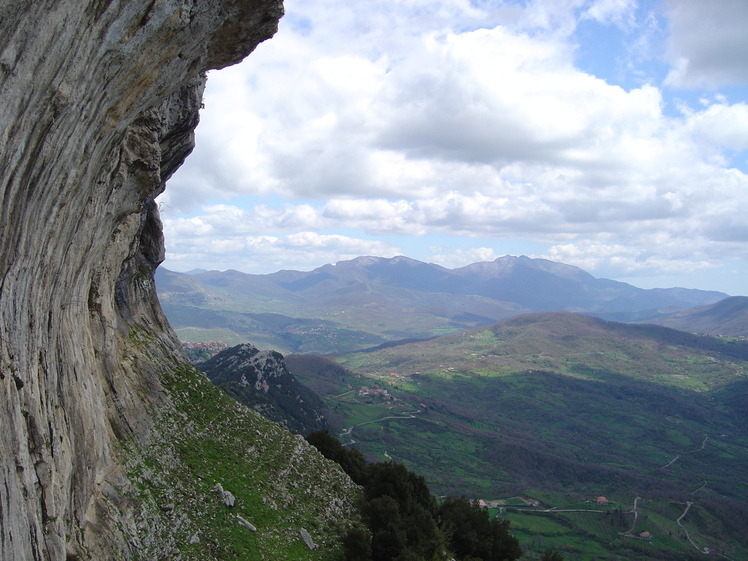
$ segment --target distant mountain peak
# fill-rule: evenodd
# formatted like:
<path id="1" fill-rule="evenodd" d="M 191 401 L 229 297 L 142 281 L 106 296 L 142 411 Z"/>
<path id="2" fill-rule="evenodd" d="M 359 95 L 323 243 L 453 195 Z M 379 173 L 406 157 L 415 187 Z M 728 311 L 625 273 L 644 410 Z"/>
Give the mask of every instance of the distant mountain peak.
<path id="1" fill-rule="evenodd" d="M 369 266 L 385 264 L 390 265 L 406 264 L 415 265 L 424 265 L 427 264 L 418 260 L 401 255 L 391 257 L 363 256 L 348 260 L 340 261 L 330 265 L 334 267 L 369 267 Z M 329 264 L 324 267 L 330 266 Z"/>
<path id="2" fill-rule="evenodd" d="M 365 348 L 400 339 L 422 338 L 491 324 L 515 315 L 529 312 L 568 311 L 585 313 L 623 322 L 649 320 L 670 312 L 714 303 L 728 295 L 696 290 L 670 289 L 645 290 L 622 282 L 597 278 L 574 266 L 539 258 L 506 255 L 489 262 L 481 262 L 453 269 L 403 256 L 385 257 L 365 256 L 320 267 L 309 272 L 286 271 L 263 275 L 212 272 L 197 276 L 156 274 L 160 294 L 169 320 L 195 337 L 193 328 L 201 328 L 210 340 L 217 338 L 216 329 L 229 330 L 237 335 L 233 340 L 252 340 L 290 352 L 310 352 L 325 353 Z M 232 337 L 219 330 L 222 341 Z"/>
<path id="3" fill-rule="evenodd" d="M 478 262 L 452 270 L 459 274 L 478 274 L 485 277 L 493 275 L 500 279 L 508 277 L 521 269 L 527 269 L 551 274 L 560 278 L 568 279 L 578 282 L 591 282 L 598 279 L 575 266 L 540 258 L 533 258 L 523 255 L 519 256 L 505 255 L 488 262 Z M 615 282 L 601 279 L 605 282 Z"/>
<path id="4" fill-rule="evenodd" d="M 349 260 L 339 261 L 332 265 L 337 266 L 343 266 L 350 265 L 365 266 L 377 263 L 385 259 L 385 258 L 373 256 L 362 256 Z"/>

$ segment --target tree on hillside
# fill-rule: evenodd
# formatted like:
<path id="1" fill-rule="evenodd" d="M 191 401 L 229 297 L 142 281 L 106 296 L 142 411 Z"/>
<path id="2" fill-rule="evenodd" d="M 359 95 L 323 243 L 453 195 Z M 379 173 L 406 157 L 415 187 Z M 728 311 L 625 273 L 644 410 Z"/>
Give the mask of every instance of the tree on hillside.
<path id="1" fill-rule="evenodd" d="M 390 496 L 396 499 L 404 511 L 411 511 L 415 505 L 419 505 L 432 515 L 436 512 L 436 502 L 427 485 L 424 477 L 411 472 L 402 464 L 395 462 L 384 462 L 369 465 L 368 474 L 368 481 L 364 490 L 365 496 L 367 500 L 386 495 Z"/>
<path id="2" fill-rule="evenodd" d="M 515 561 L 522 553 L 519 543 L 508 531 L 509 522 L 490 518 L 487 511 L 464 498 L 448 498 L 439 506 L 427 486 L 425 478 L 410 471 L 404 465 L 394 462 L 375 463 L 367 466 L 358 450 L 345 449 L 337 439 L 324 430 L 308 435 L 307 440 L 319 449 L 324 456 L 338 462 L 353 480 L 364 486 L 360 513 L 366 529 L 354 525 L 343 538 L 343 557 L 345 561 L 444 561 L 452 556 L 459 561 Z"/>
<path id="3" fill-rule="evenodd" d="M 344 556 L 344 561 L 369 561 L 372 557 L 372 538 L 371 533 L 367 529 L 360 526 L 354 526 L 346 533 L 342 540 Z"/>
<path id="4" fill-rule="evenodd" d="M 372 545 L 374 561 L 388 561 L 396 558 L 400 561 L 407 558 L 430 560 L 435 558 L 438 552 L 444 549 L 444 539 L 435 521 L 436 502 L 423 477 L 411 472 L 401 464 L 394 462 L 370 464 L 368 471 L 368 481 L 364 488 L 364 497 L 366 502 L 362 510 L 366 522 L 373 534 Z M 393 557 L 386 557 L 379 549 L 387 547 L 390 554 L 395 553 L 396 543 L 400 546 Z M 373 511 L 377 513 L 377 519 L 373 515 Z M 386 505 L 389 510 L 383 511 Z"/>
<path id="5" fill-rule="evenodd" d="M 364 485 L 367 480 L 367 465 L 364 457 L 358 449 L 348 449 L 343 446 L 338 439 L 333 436 L 326 430 L 321 430 L 310 433 L 306 438 L 307 441 L 318 449 L 323 456 L 338 463 L 354 482 L 360 485 Z"/>
<path id="6" fill-rule="evenodd" d="M 480 559 L 484 561 L 512 561 L 519 558 L 523 554 L 518 540 L 509 533 L 509 521 L 500 521 L 495 518 L 491 519 L 487 510 L 479 507 L 464 497 L 448 497 L 440 506 L 438 512 L 439 526 L 448 537 L 448 541 L 458 559 Z"/>

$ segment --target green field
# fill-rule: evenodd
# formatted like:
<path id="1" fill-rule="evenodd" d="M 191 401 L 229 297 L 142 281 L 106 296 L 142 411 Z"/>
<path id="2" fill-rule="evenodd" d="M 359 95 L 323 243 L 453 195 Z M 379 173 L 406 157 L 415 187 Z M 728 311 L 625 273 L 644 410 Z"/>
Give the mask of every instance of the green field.
<path id="1" fill-rule="evenodd" d="M 683 526 L 699 549 L 693 545 L 677 522 L 687 505 L 664 499 L 639 501 L 636 525 L 631 510 L 634 501 L 614 507 L 595 508 L 594 502 L 560 506 L 558 512 L 546 512 L 549 505 L 565 503 L 569 499 L 560 495 L 544 494 L 545 501 L 551 501 L 534 510 L 524 510 L 510 507 L 496 514 L 511 521 L 512 532 L 521 542 L 524 548 L 530 555 L 549 549 L 557 550 L 570 560 L 591 561 L 600 561 L 618 558 L 686 559 L 703 557 L 703 548 L 710 544 L 708 513 L 698 507 L 692 507 L 682 521 Z M 589 508 L 589 512 L 560 512 L 566 508 Z M 727 551 L 715 548 L 712 553 L 726 555 Z M 649 537 L 642 537 L 642 532 L 649 532 Z"/>

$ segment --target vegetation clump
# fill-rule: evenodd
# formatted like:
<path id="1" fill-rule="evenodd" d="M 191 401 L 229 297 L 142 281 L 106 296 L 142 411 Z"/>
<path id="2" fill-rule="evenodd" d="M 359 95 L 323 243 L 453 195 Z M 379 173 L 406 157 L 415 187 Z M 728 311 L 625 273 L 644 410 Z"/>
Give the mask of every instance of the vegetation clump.
<path id="1" fill-rule="evenodd" d="M 324 456 L 339 463 L 352 479 L 363 486 L 363 495 L 360 509 L 364 526 L 353 526 L 343 539 L 344 561 L 432 561 L 455 558 L 459 561 L 514 561 L 522 555 L 520 544 L 509 532 L 509 522 L 490 518 L 487 510 L 463 497 L 449 497 L 439 504 L 428 488 L 424 478 L 410 471 L 402 464 L 390 461 L 366 465 L 359 450 L 346 448 L 327 431 L 317 431 L 306 437 Z"/>
<path id="2" fill-rule="evenodd" d="M 239 404 L 191 365 L 181 364 L 163 368 L 161 380 L 170 397 L 154 414 L 155 427 L 147 443 L 132 442 L 122 450 L 133 486 L 122 491 L 126 496 L 139 499 L 143 507 L 138 514 L 143 530 L 132 538 L 138 553 L 143 559 L 159 559 L 178 556 L 183 559 L 334 561 L 341 549 L 340 537 L 358 519 L 354 502 L 361 491 L 333 464 L 322 457 L 300 437 Z M 316 546 L 312 551 L 303 538 L 304 531 Z M 170 546 L 166 551 L 160 546 L 164 542 Z"/>

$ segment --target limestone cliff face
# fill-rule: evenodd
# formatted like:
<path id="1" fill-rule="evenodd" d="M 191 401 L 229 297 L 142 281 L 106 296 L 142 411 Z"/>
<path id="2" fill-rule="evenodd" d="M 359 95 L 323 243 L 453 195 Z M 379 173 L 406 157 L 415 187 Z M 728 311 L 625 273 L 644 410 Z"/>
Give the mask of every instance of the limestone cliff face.
<path id="1" fill-rule="evenodd" d="M 178 343 L 162 315 L 153 290 L 153 270 L 163 258 L 160 221 L 153 199 L 191 149 L 206 70 L 235 64 L 275 31 L 283 9 L 279 0 L 1 0 L 0 5 L 0 399 L 0 560 L 103 558 L 127 558 L 133 551 L 122 525 L 136 505 L 114 504 L 110 492 L 125 477 L 116 452 L 120 442 L 148 440 L 152 423 L 151 411 L 166 399 L 157 369 L 182 360 Z M 130 344 L 136 334 L 147 334 L 151 341 L 147 353 Z"/>

